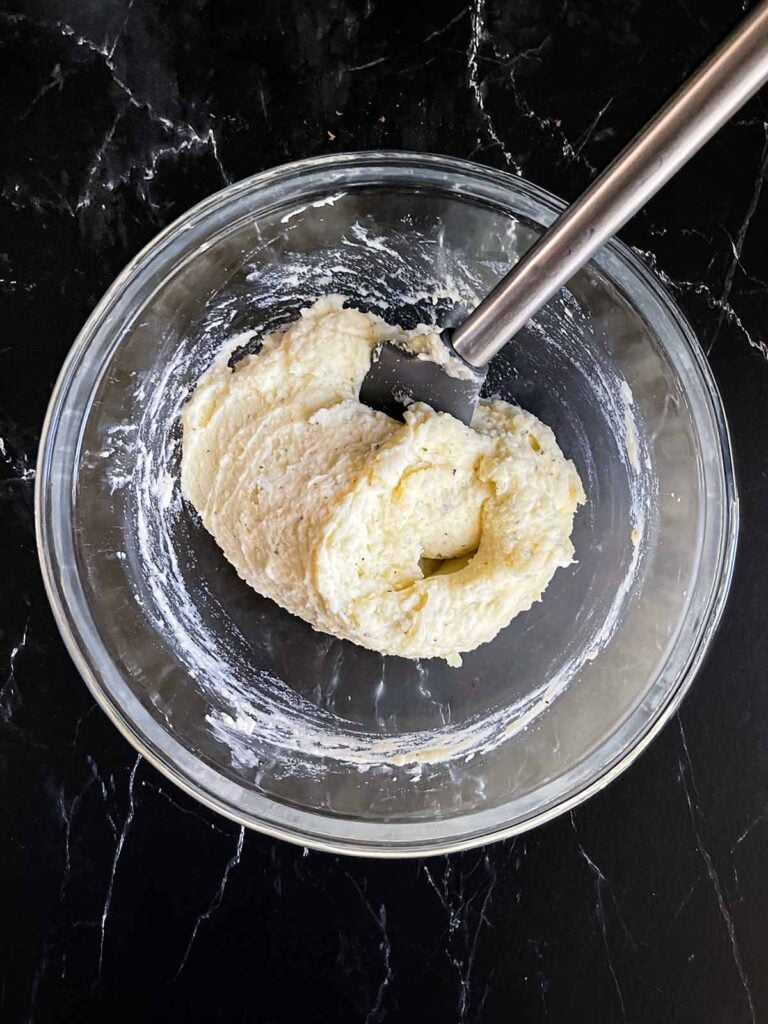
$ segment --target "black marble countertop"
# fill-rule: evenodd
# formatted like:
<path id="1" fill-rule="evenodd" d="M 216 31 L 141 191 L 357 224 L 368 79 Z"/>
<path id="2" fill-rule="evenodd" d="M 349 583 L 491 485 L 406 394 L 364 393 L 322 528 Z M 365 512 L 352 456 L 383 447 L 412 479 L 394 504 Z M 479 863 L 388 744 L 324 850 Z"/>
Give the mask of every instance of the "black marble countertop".
<path id="1" fill-rule="evenodd" d="M 768 96 L 754 100 L 625 230 L 622 236 L 657 270 L 698 331 L 723 394 L 735 448 L 743 521 L 734 586 L 720 631 L 682 710 L 643 756 L 609 789 L 547 827 L 486 849 L 423 861 L 375 862 L 324 856 L 244 832 L 189 800 L 133 752 L 98 710 L 64 650 L 43 592 L 33 541 L 33 489 L 36 446 L 48 398 L 66 352 L 101 293 L 131 256 L 184 209 L 229 182 L 291 159 L 352 149 L 395 148 L 449 153 L 515 171 L 566 198 L 574 198 L 743 13 L 740 3 L 697 0 L 428 0 L 423 4 L 376 0 L 23 0 L 0 11 L 0 538 L 0 729 L 1 1021 L 379 1022 L 383 1021 L 742 1022 L 768 1020 L 768 275 Z"/>

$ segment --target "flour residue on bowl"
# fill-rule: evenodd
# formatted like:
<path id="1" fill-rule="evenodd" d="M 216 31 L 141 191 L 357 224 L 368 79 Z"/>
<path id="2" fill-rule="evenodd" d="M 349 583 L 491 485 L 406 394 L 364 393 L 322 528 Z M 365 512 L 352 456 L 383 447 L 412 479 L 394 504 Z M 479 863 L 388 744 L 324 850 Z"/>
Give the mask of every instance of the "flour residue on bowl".
<path id="1" fill-rule="evenodd" d="M 628 384 L 607 374 L 596 359 L 588 367 L 595 395 L 615 429 L 619 458 L 625 465 L 632 496 L 632 520 L 626 531 L 638 531 L 608 615 L 593 631 L 582 648 L 564 660 L 556 673 L 525 695 L 461 722 L 452 722 L 446 713 L 436 728 L 375 733 L 335 710 L 321 708 L 291 687 L 281 676 L 254 663 L 243 635 L 213 594 L 192 592 L 189 575 L 180 560 L 179 538 L 188 535 L 191 511 L 181 498 L 178 481 L 180 448 L 179 413 L 192 385 L 217 351 L 227 361 L 252 348 L 264 333 L 288 323 L 301 308 L 329 290 L 350 295 L 355 305 L 412 328 L 418 322 L 443 323 L 472 307 L 507 267 L 501 263 L 467 266 L 433 241 L 421 245 L 415 235 L 397 245 L 358 222 L 337 250 L 282 254 L 279 263 L 256 264 L 239 287 L 214 298 L 190 345 L 178 346 L 155 376 L 142 382 L 147 407 L 125 450 L 135 458 L 132 473 L 117 472 L 112 485 L 131 491 L 135 531 L 135 553 L 142 570 L 146 613 L 208 703 L 207 722 L 214 737 L 227 748 L 234 764 L 256 770 L 266 764 L 285 773 L 322 775 L 331 761 L 350 765 L 361 771 L 399 770 L 416 779 L 424 766 L 474 759 L 502 744 L 536 721 L 589 661 L 596 658 L 615 632 L 644 558 L 644 524 L 653 509 L 653 490 L 643 435 L 638 429 Z M 573 347 L 588 326 L 577 302 L 566 294 L 558 320 L 547 313 L 534 324 L 544 344 Z M 212 636 L 207 617 L 213 613 L 220 622 L 220 635 Z M 116 468 L 128 460 L 118 452 L 122 437 L 114 435 Z M 586 464 L 585 491 L 590 499 L 589 468 Z M 299 209 L 291 214 L 290 226 L 299 220 Z"/>

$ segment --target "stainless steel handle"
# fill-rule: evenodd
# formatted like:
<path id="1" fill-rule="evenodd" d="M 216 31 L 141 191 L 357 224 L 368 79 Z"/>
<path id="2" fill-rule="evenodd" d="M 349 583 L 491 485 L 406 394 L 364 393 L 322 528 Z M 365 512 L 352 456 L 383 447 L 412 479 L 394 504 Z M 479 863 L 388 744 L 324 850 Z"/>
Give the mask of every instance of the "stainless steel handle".
<path id="1" fill-rule="evenodd" d="M 568 210 L 560 216 L 452 335 L 453 348 L 470 364 L 483 367 L 574 273 L 581 268 L 601 245 L 629 220 L 768 79 L 768 0 L 763 0 Z"/>

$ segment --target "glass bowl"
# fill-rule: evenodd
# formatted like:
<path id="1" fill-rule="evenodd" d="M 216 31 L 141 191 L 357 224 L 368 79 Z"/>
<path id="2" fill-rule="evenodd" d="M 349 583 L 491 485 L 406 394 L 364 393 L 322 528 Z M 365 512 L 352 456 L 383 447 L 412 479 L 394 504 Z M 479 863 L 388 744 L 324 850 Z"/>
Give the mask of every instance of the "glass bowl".
<path id="1" fill-rule="evenodd" d="M 611 242 L 493 362 L 485 390 L 526 407 L 553 427 L 564 453 L 576 462 L 588 498 L 575 523 L 576 564 L 557 572 L 542 601 L 453 669 L 439 660 L 410 661 L 382 656 L 314 631 L 242 583 L 179 493 L 180 406 L 215 353 L 233 337 L 241 344 L 290 319 L 320 294 L 338 293 L 407 327 L 473 306 L 554 218 L 564 204 L 524 180 L 460 160 L 404 153 L 361 153 L 302 161 L 257 175 L 209 197 L 157 237 L 117 278 L 79 335 L 59 378 L 45 424 L 36 479 L 39 552 L 48 593 L 66 645 L 97 700 L 130 742 L 173 781 L 208 806 L 250 827 L 309 846 L 346 853 L 404 856 L 466 848 L 533 827 L 572 807 L 615 777 L 651 741 L 689 687 L 722 610 L 732 570 L 738 515 L 728 434 L 716 386 L 691 329 L 653 275 L 619 242 Z"/>

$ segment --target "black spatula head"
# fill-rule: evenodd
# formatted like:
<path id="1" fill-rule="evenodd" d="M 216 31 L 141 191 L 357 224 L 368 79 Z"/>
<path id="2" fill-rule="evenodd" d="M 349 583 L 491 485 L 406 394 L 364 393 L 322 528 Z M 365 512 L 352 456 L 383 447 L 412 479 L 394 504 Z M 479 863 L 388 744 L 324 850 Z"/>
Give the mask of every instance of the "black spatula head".
<path id="1" fill-rule="evenodd" d="M 475 371 L 461 360 L 459 364 L 468 369 L 468 379 L 451 376 L 439 365 L 433 361 L 410 354 L 398 346 L 388 342 L 382 342 L 373 351 L 370 368 L 363 381 L 360 393 L 361 402 L 396 419 L 402 419 L 406 408 L 415 401 L 425 403 L 437 411 L 448 413 L 466 424 L 470 424 L 485 376 L 485 369 Z"/>

